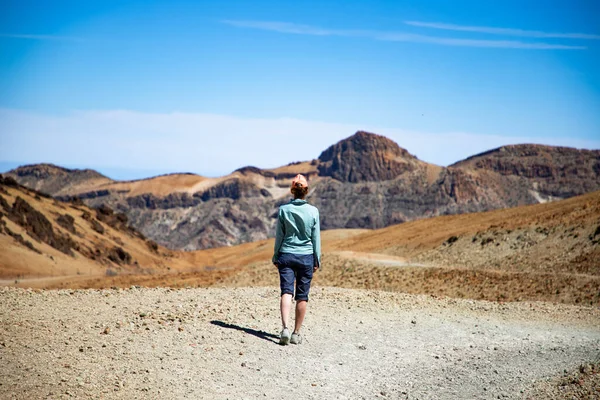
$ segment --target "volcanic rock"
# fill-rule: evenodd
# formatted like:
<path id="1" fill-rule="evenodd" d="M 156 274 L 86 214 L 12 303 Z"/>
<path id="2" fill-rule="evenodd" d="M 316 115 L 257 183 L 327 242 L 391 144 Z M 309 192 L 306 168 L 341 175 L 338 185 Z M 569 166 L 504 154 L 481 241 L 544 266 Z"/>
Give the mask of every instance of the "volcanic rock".
<path id="1" fill-rule="evenodd" d="M 391 180 L 404 173 L 414 170 L 418 159 L 386 137 L 362 131 L 360 131 L 352 136 L 333 145 L 321 153 L 319 157 L 318 171 L 321 176 L 329 176 L 339 181 L 355 183 L 366 181 L 380 181 Z"/>
<path id="2" fill-rule="evenodd" d="M 73 240 L 67 235 L 63 235 L 58 232 L 54 231 L 52 224 L 44 215 L 35 209 L 21 197 L 17 197 L 8 216 L 11 220 L 25 229 L 29 235 L 38 240 L 45 243 L 66 254 L 73 255 L 72 249 L 76 246 Z"/>

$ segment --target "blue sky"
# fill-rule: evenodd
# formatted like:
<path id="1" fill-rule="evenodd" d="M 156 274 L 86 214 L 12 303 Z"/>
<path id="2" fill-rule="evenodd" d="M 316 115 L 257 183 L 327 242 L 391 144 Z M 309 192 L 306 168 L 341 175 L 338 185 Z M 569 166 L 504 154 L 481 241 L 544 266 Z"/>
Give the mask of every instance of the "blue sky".
<path id="1" fill-rule="evenodd" d="M 118 179 L 139 178 L 158 173 L 188 171 L 210 176 L 222 175 L 249 164 L 265 168 L 317 157 L 325 147 L 362 129 L 386 135 L 425 161 L 446 165 L 472 154 L 505 144 L 530 142 L 586 148 L 600 148 L 600 35 L 600 29 L 593 17 L 600 14 L 600 6 L 593 1 L 537 1 L 304 1 L 300 2 L 258 1 L 4 1 L 0 2 L 0 171 L 25 163 L 50 162 L 66 166 L 95 168 Z"/>

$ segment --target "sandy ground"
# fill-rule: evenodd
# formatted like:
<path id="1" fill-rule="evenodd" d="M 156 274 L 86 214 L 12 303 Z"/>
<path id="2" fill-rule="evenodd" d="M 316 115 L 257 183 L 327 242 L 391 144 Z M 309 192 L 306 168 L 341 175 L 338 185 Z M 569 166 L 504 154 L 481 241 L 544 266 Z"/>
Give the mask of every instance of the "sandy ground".
<path id="1" fill-rule="evenodd" d="M 32 290 L 0 288 L 0 399 L 75 398 L 255 399 L 306 398 L 310 399 L 371 398 L 447 399 L 470 398 L 527 398 L 532 388 L 586 362 L 597 360 L 600 353 L 600 310 L 596 308 L 524 302 L 505 304 L 472 300 L 438 299 L 428 296 L 350 289 L 314 287 L 301 345 L 279 346 L 278 291 L 273 288 L 118 289 L 114 290 Z"/>

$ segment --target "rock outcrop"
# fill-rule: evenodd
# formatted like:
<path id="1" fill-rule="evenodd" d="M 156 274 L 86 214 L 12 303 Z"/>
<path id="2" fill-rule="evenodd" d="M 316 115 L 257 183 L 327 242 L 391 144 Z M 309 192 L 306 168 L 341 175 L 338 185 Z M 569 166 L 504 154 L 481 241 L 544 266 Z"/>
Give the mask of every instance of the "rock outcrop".
<path id="1" fill-rule="evenodd" d="M 412 171 L 416 168 L 419 162 L 416 157 L 386 137 L 362 131 L 360 131 L 350 137 L 333 145 L 320 154 L 318 167 L 319 175 L 331 177 L 342 182 L 349 182 L 353 183 L 374 181 L 375 182 L 391 180 L 404 173 Z"/>
<path id="2" fill-rule="evenodd" d="M 593 191 L 598 189 L 600 178 L 600 150 L 581 150 L 573 148 L 526 144 L 505 146 L 468 158 L 453 165 L 453 167 L 469 170 L 480 171 L 492 171 L 504 177 L 517 177 L 528 182 L 532 190 L 545 199 L 571 197 Z"/>
<path id="3" fill-rule="evenodd" d="M 75 243 L 68 235 L 64 235 L 54 230 L 52 223 L 41 213 L 34 208 L 27 202 L 23 198 L 18 196 L 10 210 L 8 210 L 8 218 L 26 230 L 29 235 L 40 242 L 47 243 L 52 247 L 68 255 L 73 255 L 72 249 L 76 247 Z"/>
<path id="4" fill-rule="evenodd" d="M 86 169 L 82 170 L 65 168 L 51 164 L 35 164 L 20 167 L 12 171 L 6 175 L 11 175 L 21 184 L 31 189 L 50 194 L 54 196 L 59 195 L 61 190 L 65 189 L 69 190 L 74 188 L 81 184 L 99 183 L 110 182 L 111 180 L 103 175 L 94 170 Z"/>

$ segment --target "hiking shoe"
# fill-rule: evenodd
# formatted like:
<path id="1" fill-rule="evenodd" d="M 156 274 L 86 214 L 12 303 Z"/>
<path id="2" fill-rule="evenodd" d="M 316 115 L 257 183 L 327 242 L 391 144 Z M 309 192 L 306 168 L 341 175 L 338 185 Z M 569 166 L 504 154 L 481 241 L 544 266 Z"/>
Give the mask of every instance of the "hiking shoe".
<path id="1" fill-rule="evenodd" d="M 302 338 L 300 334 L 296 333 L 292 333 L 290 341 L 290 343 L 295 344 L 301 344 L 302 342 Z"/>
<path id="2" fill-rule="evenodd" d="M 284 328 L 281 332 L 280 338 L 280 342 L 278 342 L 282 345 L 286 345 L 289 343 L 290 339 L 290 333 L 288 328 Z"/>

